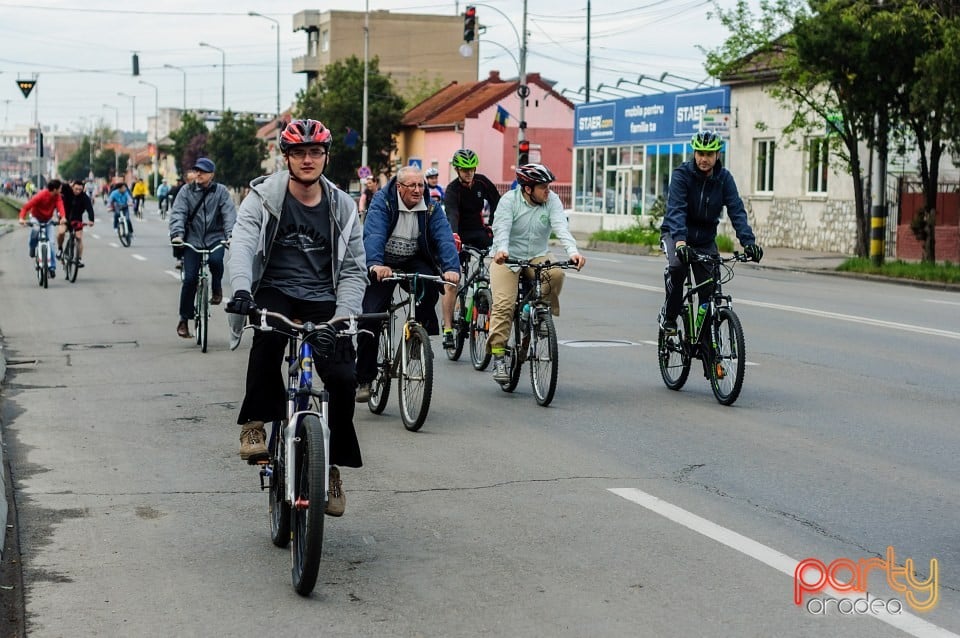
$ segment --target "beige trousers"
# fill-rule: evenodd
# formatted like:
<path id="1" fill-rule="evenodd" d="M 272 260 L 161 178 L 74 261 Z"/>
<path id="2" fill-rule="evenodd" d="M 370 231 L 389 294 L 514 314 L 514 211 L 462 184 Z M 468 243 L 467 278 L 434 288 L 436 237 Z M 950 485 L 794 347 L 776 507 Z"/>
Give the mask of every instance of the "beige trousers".
<path id="1" fill-rule="evenodd" d="M 519 281 L 520 271 L 514 272 L 505 265 L 492 263 L 490 271 L 491 286 L 493 298 L 493 305 L 490 322 L 490 333 L 487 346 L 492 352 L 503 349 L 509 340 Z M 560 309 L 559 298 L 564 280 L 564 270 L 556 268 L 542 272 L 541 278 L 543 295 L 549 301 L 553 315 L 558 317 Z M 531 260 L 535 263 L 554 260 L 550 254 Z M 528 279 L 532 279 L 534 275 L 532 269 L 525 269 L 524 276 Z"/>

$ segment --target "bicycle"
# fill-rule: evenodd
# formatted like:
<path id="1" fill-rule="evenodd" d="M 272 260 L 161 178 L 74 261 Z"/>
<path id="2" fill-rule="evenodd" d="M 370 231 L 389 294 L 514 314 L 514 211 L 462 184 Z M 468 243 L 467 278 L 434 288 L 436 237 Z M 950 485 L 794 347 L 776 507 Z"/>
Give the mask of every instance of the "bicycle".
<path id="1" fill-rule="evenodd" d="M 134 213 L 135 217 L 139 220 L 143 220 L 143 209 L 145 205 L 145 201 L 143 197 L 135 197 L 133 206 L 134 208 Z"/>
<path id="2" fill-rule="evenodd" d="M 439 276 L 394 271 L 392 276 L 380 281 L 408 282 L 409 290 L 401 286 L 400 300 L 391 304 L 383 321 L 378 342 L 377 373 L 371 384 L 371 393 L 367 403 L 371 413 L 381 414 L 386 407 L 392 378 L 398 379 L 399 403 L 402 421 L 408 431 L 418 431 L 426 419 L 432 396 L 433 372 L 433 354 L 427 330 L 414 317 L 420 282 L 425 281 L 454 285 Z M 405 308 L 406 313 L 400 338 L 395 338 L 394 326 L 399 312 Z M 396 351 L 392 354 L 394 341 L 398 341 Z"/>
<path id="3" fill-rule="evenodd" d="M 196 343 L 201 346 L 201 351 L 206 354 L 208 347 L 208 330 L 210 314 L 210 286 L 209 282 L 210 276 L 208 262 L 209 256 L 218 250 L 226 248 L 226 243 L 221 242 L 211 249 L 201 249 L 187 242 L 171 242 L 171 246 L 181 246 L 188 247 L 200 256 L 200 265 L 194 303 L 194 323 Z M 184 272 L 182 268 L 180 272 L 181 284 L 184 279 Z"/>
<path id="4" fill-rule="evenodd" d="M 132 240 L 132 235 L 129 218 L 129 209 L 125 207 L 118 213 L 114 212 L 117 217 L 117 233 L 120 243 L 125 247 L 130 247 Z"/>
<path id="5" fill-rule="evenodd" d="M 47 231 L 48 224 L 40 222 L 32 218 L 27 224 L 30 228 L 37 227 L 38 238 L 34 253 L 35 264 L 35 268 L 39 286 L 45 289 L 48 287 L 50 272 L 54 270 L 54 265 L 52 261 L 53 255 L 53 247 Z"/>
<path id="6" fill-rule="evenodd" d="M 509 372 L 509 381 L 500 383 L 502 391 L 513 392 L 518 384 L 522 366 L 525 361 L 530 361 L 531 386 L 537 403 L 545 407 L 551 403 L 556 389 L 558 373 L 558 342 L 550 304 L 542 293 L 543 273 L 555 268 L 566 269 L 577 267 L 570 261 L 532 263 L 528 260 L 506 258 L 505 264 L 519 266 L 521 270 L 512 325 L 512 334 L 505 351 Z M 523 275 L 529 269 L 533 271 L 532 281 Z"/>
<path id="7" fill-rule="evenodd" d="M 461 355 L 465 341 L 469 337 L 471 360 L 474 368 L 479 371 L 485 370 L 489 364 L 491 356 L 486 347 L 489 330 L 489 314 L 492 307 L 492 294 L 489 287 L 489 269 L 484 259 L 489 253 L 489 249 L 479 249 L 465 244 L 462 249 L 469 255 L 463 269 L 462 284 L 458 291 L 454 308 L 454 348 L 445 350 L 449 360 L 457 361 Z M 476 259 L 476 265 L 470 274 L 469 262 Z"/>
<path id="8" fill-rule="evenodd" d="M 338 339 L 359 333 L 356 321 L 366 319 L 378 320 L 388 316 L 384 313 L 332 318 L 328 323 L 296 322 L 282 314 L 264 309 L 258 309 L 250 313 L 251 323 L 246 328 L 265 331 L 276 331 L 288 337 L 287 361 L 286 420 L 273 422 L 268 443 L 268 457 L 248 460 L 251 465 L 260 465 L 260 489 L 268 491 L 271 542 L 279 548 L 291 547 L 291 581 L 296 592 L 302 596 L 308 596 L 315 588 L 322 553 L 324 518 L 329 486 L 330 432 L 328 421 L 328 394 L 325 388 L 316 389 L 313 384 L 314 366 L 312 336 L 321 326 L 347 323 L 347 327 L 338 331 Z M 267 324 L 268 317 L 279 323 L 280 328 Z M 259 324 L 252 320 L 259 316 Z"/>
<path id="9" fill-rule="evenodd" d="M 78 249 L 76 233 L 77 229 L 73 223 L 67 223 L 67 234 L 64 241 L 61 260 L 63 265 L 66 279 L 72 283 L 75 283 L 78 273 L 80 261 L 78 254 Z M 80 228 L 92 225 L 88 222 L 80 222 Z"/>
<path id="10" fill-rule="evenodd" d="M 697 285 L 693 284 L 692 268 L 688 267 L 685 285 L 684 303 L 675 334 L 667 334 L 661 327 L 658 338 L 658 358 L 661 375 L 666 386 L 673 390 L 680 390 L 687 381 L 693 358 L 703 362 L 704 373 L 718 402 L 724 405 L 732 405 L 740 395 L 745 373 L 745 340 L 741 322 L 732 307 L 732 297 L 723 293 L 722 286 L 733 278 L 733 267 L 731 263 L 751 261 L 746 255 L 736 252 L 730 257 L 694 252 L 692 259 L 710 268 L 713 276 Z M 714 285 L 709 301 L 699 306 L 693 302 L 693 296 L 704 287 Z"/>

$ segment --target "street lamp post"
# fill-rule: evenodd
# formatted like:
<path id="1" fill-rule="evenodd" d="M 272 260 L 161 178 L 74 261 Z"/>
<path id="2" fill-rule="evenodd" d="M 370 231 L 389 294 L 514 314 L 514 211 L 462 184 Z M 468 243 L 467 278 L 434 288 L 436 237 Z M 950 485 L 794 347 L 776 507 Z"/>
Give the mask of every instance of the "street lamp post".
<path id="1" fill-rule="evenodd" d="M 279 21 L 273 18 L 254 11 L 249 11 L 247 15 L 255 17 L 261 17 L 274 23 L 276 30 L 276 116 L 277 120 L 276 125 L 276 148 L 275 153 L 279 153 L 279 145 L 281 121 L 280 98 L 280 25 Z"/>
<path id="2" fill-rule="evenodd" d="M 225 104 L 225 69 L 226 65 L 224 49 L 215 46 L 205 42 L 200 42 L 198 46 L 215 49 L 221 53 L 222 63 L 221 62 L 222 72 L 222 97 L 221 118 L 226 111 Z"/>
<path id="3" fill-rule="evenodd" d="M 115 110 L 115 125 L 116 133 L 119 137 L 119 108 L 108 104 L 103 104 L 103 107 Z M 118 149 L 115 148 L 115 172 L 114 177 L 117 178 L 119 171 L 119 154 Z"/>
<path id="4" fill-rule="evenodd" d="M 182 110 L 186 112 L 187 78 L 186 70 L 181 67 L 169 64 L 163 64 L 164 68 L 169 68 L 173 69 L 178 70 L 183 74 L 183 103 Z"/>
<path id="5" fill-rule="evenodd" d="M 153 130 L 154 136 L 154 150 L 152 159 L 153 177 L 153 188 L 152 192 L 155 193 L 158 185 L 159 146 L 158 128 L 159 126 L 159 116 L 158 101 L 159 91 L 157 86 L 141 79 L 138 83 L 153 87 L 155 94 L 155 113 Z"/>
<path id="6" fill-rule="evenodd" d="M 132 109 L 132 115 L 131 134 L 135 131 L 136 126 L 135 125 L 135 108 L 136 96 L 132 95 L 122 92 L 118 92 L 118 96 L 126 97 L 131 99 Z M 128 161 L 128 168 L 129 166 L 129 159 Z"/>

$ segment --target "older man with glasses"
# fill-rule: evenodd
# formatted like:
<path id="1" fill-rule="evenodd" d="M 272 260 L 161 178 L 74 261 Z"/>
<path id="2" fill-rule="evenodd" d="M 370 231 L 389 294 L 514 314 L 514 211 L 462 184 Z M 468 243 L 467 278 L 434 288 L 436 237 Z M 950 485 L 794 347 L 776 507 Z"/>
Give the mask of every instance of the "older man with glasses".
<path id="1" fill-rule="evenodd" d="M 364 313 L 383 312 L 388 308 L 396 282 L 383 280 L 390 277 L 395 269 L 402 272 L 434 275 L 441 273 L 445 280 L 455 284 L 459 281 L 460 264 L 451 229 L 440 203 L 425 193 L 425 181 L 421 170 L 415 166 L 401 167 L 396 176 L 374 196 L 366 215 L 363 234 L 367 265 L 371 282 L 364 295 L 363 308 Z M 366 402 L 370 395 L 370 385 L 376 374 L 376 361 L 380 322 L 370 322 L 361 326 L 374 334 L 360 334 L 357 338 L 357 402 Z M 431 335 L 439 335 L 439 326 L 435 309 L 439 293 L 437 286 L 427 285 L 417 306 L 416 317 Z"/>

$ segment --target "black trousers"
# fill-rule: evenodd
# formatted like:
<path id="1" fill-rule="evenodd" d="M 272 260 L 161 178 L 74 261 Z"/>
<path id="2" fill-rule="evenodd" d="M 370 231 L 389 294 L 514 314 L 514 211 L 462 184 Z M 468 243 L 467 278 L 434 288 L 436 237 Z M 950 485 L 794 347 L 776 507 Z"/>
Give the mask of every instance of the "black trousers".
<path id="1" fill-rule="evenodd" d="M 315 368 L 329 394 L 330 462 L 333 466 L 362 467 L 362 458 L 353 420 L 355 407 L 355 364 L 356 354 L 351 339 L 338 339 L 334 355 L 324 362 L 315 361 Z M 286 368 L 283 364 L 289 338 L 276 332 L 255 331 L 249 356 L 246 380 L 246 392 L 238 418 L 239 425 L 254 421 L 270 422 L 286 419 Z M 258 307 L 281 313 L 293 319 L 318 322 L 332 318 L 336 303 L 300 300 L 288 296 L 273 288 L 260 288 L 254 297 Z"/>
<path id="2" fill-rule="evenodd" d="M 676 255 L 676 242 L 670 235 L 664 234 L 661 238 L 661 246 L 667 259 L 667 266 L 664 272 L 666 295 L 664 305 L 664 314 L 667 319 L 675 319 L 681 312 L 683 303 L 684 287 L 688 266 L 679 261 Z M 694 281 L 699 283 L 711 277 L 713 273 L 707 266 L 699 263 L 692 263 Z M 706 245 L 690 246 L 696 252 L 716 255 L 719 254 L 715 242 Z M 714 286 L 708 285 L 700 289 L 698 295 L 700 304 L 707 303 L 713 292 Z"/>

